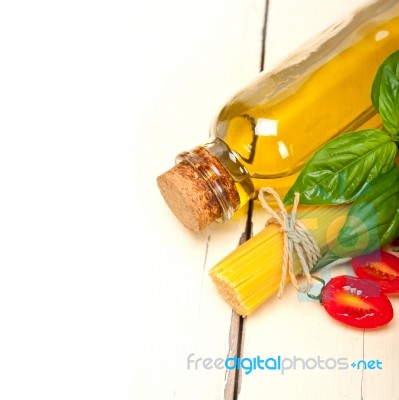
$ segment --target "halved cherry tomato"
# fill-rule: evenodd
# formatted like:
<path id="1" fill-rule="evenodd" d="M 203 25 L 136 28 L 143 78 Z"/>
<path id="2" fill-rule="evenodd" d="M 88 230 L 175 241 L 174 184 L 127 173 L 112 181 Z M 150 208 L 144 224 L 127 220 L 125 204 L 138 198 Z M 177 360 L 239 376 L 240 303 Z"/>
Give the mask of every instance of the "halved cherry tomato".
<path id="1" fill-rule="evenodd" d="M 377 282 L 385 293 L 399 293 L 399 258 L 383 250 L 378 250 L 370 254 L 352 258 L 352 266 L 355 273 L 359 278 L 364 278 L 373 280 Z"/>
<path id="2" fill-rule="evenodd" d="M 393 309 L 389 300 L 377 283 L 370 280 L 347 276 L 339 276 L 331 279 L 322 290 L 321 297 L 321 301 L 328 314 L 338 321 L 351 326 L 361 328 L 375 328 L 387 324 L 393 317 Z"/>

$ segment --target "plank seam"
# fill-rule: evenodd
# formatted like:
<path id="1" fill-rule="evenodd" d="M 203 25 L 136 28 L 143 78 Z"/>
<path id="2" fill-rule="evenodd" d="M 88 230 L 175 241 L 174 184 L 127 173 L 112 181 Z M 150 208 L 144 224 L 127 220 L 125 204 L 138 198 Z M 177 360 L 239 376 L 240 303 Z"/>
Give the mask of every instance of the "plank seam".
<path id="1" fill-rule="evenodd" d="M 229 338 L 229 356 L 234 355 L 241 358 L 243 353 L 245 330 L 245 319 L 233 312 L 231 322 Z M 241 370 L 234 370 L 227 374 L 224 397 L 225 400 L 237 400 L 240 392 L 242 375 Z M 269 0 L 265 1 L 263 26 L 261 36 L 261 47 L 260 68 L 260 72 L 264 71 L 265 59 L 265 51 L 267 31 L 268 12 L 269 6 Z M 253 200 L 250 200 L 248 208 L 245 230 L 240 238 L 239 245 L 240 245 L 252 237 L 253 229 L 252 216 L 253 218 Z"/>

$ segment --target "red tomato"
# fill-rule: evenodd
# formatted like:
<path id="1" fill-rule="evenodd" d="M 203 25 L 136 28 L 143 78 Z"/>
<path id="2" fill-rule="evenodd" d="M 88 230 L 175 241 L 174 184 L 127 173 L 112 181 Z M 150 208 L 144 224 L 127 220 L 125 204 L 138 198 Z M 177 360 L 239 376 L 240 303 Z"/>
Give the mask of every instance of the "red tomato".
<path id="1" fill-rule="evenodd" d="M 370 279 L 377 282 L 385 293 L 399 293 L 399 258 L 387 252 L 381 250 L 377 250 L 371 254 L 357 257 L 352 259 L 352 264 L 355 274 L 360 278 Z"/>
<path id="2" fill-rule="evenodd" d="M 323 305 L 330 316 L 343 323 L 358 328 L 375 328 L 387 324 L 393 317 L 393 308 L 388 298 L 382 291 L 378 284 L 372 281 L 349 276 L 339 276 L 331 279 L 323 289 L 321 300 Z"/>

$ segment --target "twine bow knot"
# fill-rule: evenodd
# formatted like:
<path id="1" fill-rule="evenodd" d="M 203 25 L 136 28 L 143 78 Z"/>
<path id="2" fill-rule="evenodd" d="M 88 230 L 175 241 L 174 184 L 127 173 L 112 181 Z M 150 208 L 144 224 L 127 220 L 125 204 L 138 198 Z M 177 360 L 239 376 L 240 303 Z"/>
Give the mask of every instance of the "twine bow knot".
<path id="1" fill-rule="evenodd" d="M 310 271 L 321 256 L 319 247 L 316 241 L 303 223 L 296 219 L 297 208 L 299 201 L 299 193 L 295 193 L 294 202 L 291 213 L 291 215 L 288 214 L 278 194 L 272 188 L 266 187 L 260 189 L 258 197 L 262 206 L 269 215 L 266 225 L 270 223 L 280 224 L 283 235 L 284 245 L 282 271 L 282 275 L 279 287 L 278 297 L 281 298 L 287 279 L 287 271 L 289 274 L 291 281 L 298 291 L 304 292 L 308 292 L 312 285 L 312 279 Z M 302 272 L 306 280 L 306 287 L 304 288 L 299 286 L 296 276 L 294 262 L 294 249 L 297 254 L 299 260 L 302 267 Z M 273 210 L 267 202 L 266 197 L 267 194 L 271 195 L 277 203 L 278 211 Z"/>

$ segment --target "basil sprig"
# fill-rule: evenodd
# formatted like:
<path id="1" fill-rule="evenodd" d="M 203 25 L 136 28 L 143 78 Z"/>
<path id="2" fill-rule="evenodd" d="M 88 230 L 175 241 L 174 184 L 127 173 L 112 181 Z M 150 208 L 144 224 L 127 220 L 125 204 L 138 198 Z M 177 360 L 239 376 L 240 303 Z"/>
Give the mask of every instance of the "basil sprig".
<path id="1" fill-rule="evenodd" d="M 379 176 L 365 186 L 366 187 L 362 194 L 356 199 L 350 209 L 345 222 L 339 233 L 337 238 L 333 245 L 314 267 L 313 272 L 340 258 L 357 256 L 361 254 L 367 254 L 375 250 L 381 246 L 381 243 L 387 243 L 394 240 L 399 230 L 399 170 L 396 166 L 388 172 Z"/>
<path id="2" fill-rule="evenodd" d="M 379 130 L 372 129 L 358 132 L 350 132 L 336 138 L 327 143 L 315 153 L 302 170 L 297 179 L 284 198 L 285 204 L 292 204 L 296 192 L 300 192 L 301 196 L 300 200 L 301 204 L 316 205 L 327 205 L 353 202 L 362 191 L 367 183 L 371 181 L 379 175 L 389 171 L 394 165 L 397 149 L 395 144 L 387 133 Z"/>
<path id="3" fill-rule="evenodd" d="M 295 191 L 301 194 L 300 203 L 310 205 L 333 205 L 352 202 L 345 224 L 341 229 L 334 245 L 315 266 L 314 271 L 341 257 L 351 257 L 371 252 L 392 240 L 399 234 L 399 170 L 395 162 L 399 139 L 399 50 L 387 58 L 378 69 L 372 86 L 371 99 L 374 106 L 379 113 L 383 126 L 382 130 L 374 129 L 346 133 L 327 143 L 316 152 L 305 165 L 294 184 L 284 198 L 284 204 L 292 204 Z"/>
<path id="4" fill-rule="evenodd" d="M 392 135 L 393 140 L 398 141 L 399 139 L 399 50 L 389 56 L 379 68 L 374 79 L 371 94 L 371 99 L 374 106 L 379 113 L 384 126 L 384 129 Z"/>

